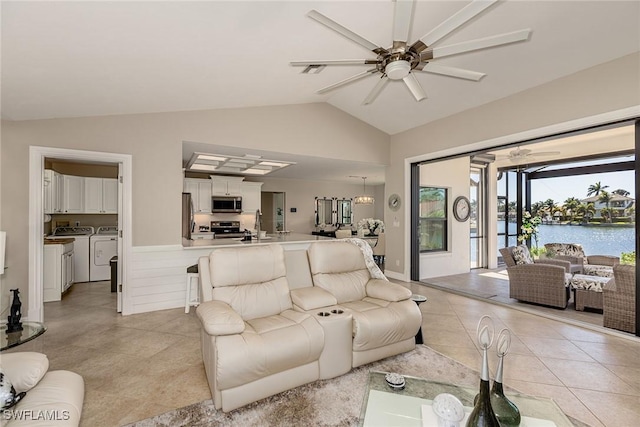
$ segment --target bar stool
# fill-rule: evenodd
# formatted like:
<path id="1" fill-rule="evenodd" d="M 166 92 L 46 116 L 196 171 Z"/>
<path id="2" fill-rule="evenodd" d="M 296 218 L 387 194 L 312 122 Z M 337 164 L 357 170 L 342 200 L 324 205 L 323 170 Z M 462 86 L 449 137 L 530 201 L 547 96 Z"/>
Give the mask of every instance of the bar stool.
<path id="1" fill-rule="evenodd" d="M 189 313 L 191 306 L 199 306 L 199 281 L 198 264 L 187 267 L 186 282 L 185 312 L 185 313 Z"/>

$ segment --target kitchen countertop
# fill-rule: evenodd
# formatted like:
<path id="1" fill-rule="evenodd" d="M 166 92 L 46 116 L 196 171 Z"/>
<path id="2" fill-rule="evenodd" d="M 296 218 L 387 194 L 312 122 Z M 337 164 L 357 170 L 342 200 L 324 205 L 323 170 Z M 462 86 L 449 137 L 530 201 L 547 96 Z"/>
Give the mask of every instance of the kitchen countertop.
<path id="1" fill-rule="evenodd" d="M 44 245 L 63 244 L 73 243 L 76 240 L 73 238 L 68 238 L 64 237 L 66 238 L 48 238 L 44 239 Z"/>
<path id="2" fill-rule="evenodd" d="M 188 240 L 183 238 L 183 248 L 188 250 L 191 249 L 202 249 L 209 248 L 230 247 L 246 245 L 263 245 L 267 244 L 300 243 L 312 242 L 324 240 L 335 240 L 335 239 L 327 237 L 305 234 L 289 233 L 291 234 L 275 235 L 267 235 L 267 239 L 263 239 L 259 242 L 257 238 L 253 238 L 250 242 L 246 242 L 228 238 L 209 240 Z"/>

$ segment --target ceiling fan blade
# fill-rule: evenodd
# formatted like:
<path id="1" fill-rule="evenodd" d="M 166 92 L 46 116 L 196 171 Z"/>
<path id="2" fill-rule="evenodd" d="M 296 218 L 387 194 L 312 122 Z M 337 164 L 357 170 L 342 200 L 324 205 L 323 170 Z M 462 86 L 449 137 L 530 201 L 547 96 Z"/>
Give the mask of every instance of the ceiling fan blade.
<path id="1" fill-rule="evenodd" d="M 422 87 L 416 78 L 414 74 L 410 73 L 402 79 L 414 97 L 418 102 L 422 100 L 428 98 Z"/>
<path id="2" fill-rule="evenodd" d="M 440 58 L 453 55 L 489 48 L 527 40 L 531 32 L 530 28 L 516 31 L 459 43 L 457 44 L 429 49 L 421 53 L 420 57 L 421 61 L 427 61 L 431 59 Z"/>
<path id="3" fill-rule="evenodd" d="M 354 59 L 350 60 L 317 60 L 295 61 L 291 61 L 289 65 L 296 66 L 301 66 L 324 65 L 372 65 L 377 64 L 378 61 L 374 59 Z"/>
<path id="4" fill-rule="evenodd" d="M 413 9 L 416 0 L 395 0 L 395 6 L 393 28 L 393 41 L 407 42 L 409 36 L 409 32 L 412 19 Z"/>
<path id="5" fill-rule="evenodd" d="M 355 42 L 377 54 L 387 52 L 387 50 L 381 47 L 375 45 L 375 44 L 350 30 L 315 10 L 311 10 L 307 15 L 311 18 Z"/>
<path id="6" fill-rule="evenodd" d="M 497 2 L 497 0 L 475 0 L 447 19 L 424 36 L 412 46 L 413 50 L 419 53 L 426 48 L 435 43 L 485 10 Z"/>
<path id="7" fill-rule="evenodd" d="M 373 74 L 377 72 L 376 68 L 360 73 L 355 75 L 326 87 L 322 88 L 315 93 L 321 94 L 325 93 L 339 87 L 360 79 L 368 76 Z"/>
<path id="8" fill-rule="evenodd" d="M 363 105 L 368 105 L 375 101 L 375 100 L 382 91 L 385 88 L 389 81 L 389 78 L 385 76 L 382 76 L 376 85 L 365 99 L 363 102 Z"/>
<path id="9" fill-rule="evenodd" d="M 434 64 L 433 62 L 429 62 L 424 65 L 420 64 L 413 70 L 436 74 L 452 77 L 474 81 L 478 81 L 487 75 L 484 73 L 447 66 L 443 66 L 438 64 Z"/>

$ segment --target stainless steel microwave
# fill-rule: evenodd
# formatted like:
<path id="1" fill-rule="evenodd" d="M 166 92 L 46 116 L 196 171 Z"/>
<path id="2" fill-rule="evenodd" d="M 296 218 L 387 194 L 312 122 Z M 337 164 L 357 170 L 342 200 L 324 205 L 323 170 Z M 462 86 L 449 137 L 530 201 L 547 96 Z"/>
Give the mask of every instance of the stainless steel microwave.
<path id="1" fill-rule="evenodd" d="M 242 213 L 242 197 L 226 196 L 212 196 L 212 213 Z"/>

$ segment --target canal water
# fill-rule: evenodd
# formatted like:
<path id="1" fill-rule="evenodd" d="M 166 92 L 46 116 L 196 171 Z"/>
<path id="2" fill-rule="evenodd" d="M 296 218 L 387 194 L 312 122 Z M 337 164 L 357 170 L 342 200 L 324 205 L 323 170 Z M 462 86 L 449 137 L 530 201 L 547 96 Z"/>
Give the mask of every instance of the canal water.
<path id="1" fill-rule="evenodd" d="M 635 229 L 632 227 L 627 228 L 602 226 L 554 225 L 539 225 L 538 246 L 542 246 L 546 243 L 578 243 L 582 245 L 586 255 L 607 255 L 620 256 L 622 252 L 631 252 L 635 250 Z"/>

